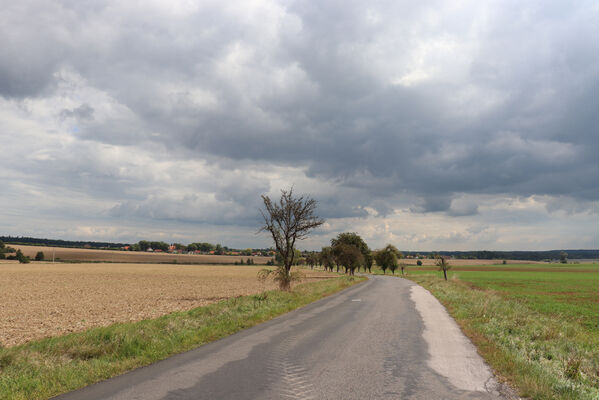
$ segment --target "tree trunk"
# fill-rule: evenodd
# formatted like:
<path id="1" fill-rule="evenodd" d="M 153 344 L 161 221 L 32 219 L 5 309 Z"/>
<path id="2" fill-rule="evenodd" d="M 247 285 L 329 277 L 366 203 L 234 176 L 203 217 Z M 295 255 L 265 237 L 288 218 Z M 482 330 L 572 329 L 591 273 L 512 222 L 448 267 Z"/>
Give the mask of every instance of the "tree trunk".
<path id="1" fill-rule="evenodd" d="M 447 270 L 445 269 L 443 270 L 444 274 L 444 277 L 447 282 Z"/>

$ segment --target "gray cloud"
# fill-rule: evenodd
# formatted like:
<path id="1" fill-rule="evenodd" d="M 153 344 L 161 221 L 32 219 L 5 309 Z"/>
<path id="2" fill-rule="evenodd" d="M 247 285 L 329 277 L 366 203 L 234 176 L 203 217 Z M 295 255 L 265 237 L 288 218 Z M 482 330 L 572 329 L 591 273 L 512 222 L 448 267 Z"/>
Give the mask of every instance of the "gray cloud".
<path id="1" fill-rule="evenodd" d="M 599 12 L 593 5 L 537 2 L 516 5 L 472 2 L 452 7 L 443 2 L 316 3 L 311 1 L 281 2 L 225 7 L 220 2 L 152 4 L 142 9 L 119 2 L 27 2 L 5 6 L 6 22 L 0 28 L 0 42 L 5 54 L 0 61 L 0 93 L 6 105 L 4 135 L 31 129 L 32 120 L 40 126 L 35 138 L 28 137 L 27 160 L 19 163 L 23 181 L 38 188 L 47 181 L 102 201 L 102 216 L 248 226 L 255 224 L 260 194 L 299 182 L 320 200 L 320 211 L 328 218 L 366 218 L 373 213 L 384 219 L 402 209 L 462 218 L 482 218 L 481 205 L 467 196 L 548 196 L 547 209 L 586 213 L 584 205 L 599 200 L 599 163 L 594 152 L 598 145 L 599 53 Z M 9 156 L 0 165 L 13 171 Z M 188 168 L 200 168 L 196 177 Z M 23 143 L 11 138 L 13 147 Z"/>
<path id="2" fill-rule="evenodd" d="M 71 110 L 67 109 L 62 110 L 59 115 L 63 119 L 69 118 L 73 118 L 77 120 L 92 120 L 93 118 L 94 109 L 88 104 L 83 104 Z"/>

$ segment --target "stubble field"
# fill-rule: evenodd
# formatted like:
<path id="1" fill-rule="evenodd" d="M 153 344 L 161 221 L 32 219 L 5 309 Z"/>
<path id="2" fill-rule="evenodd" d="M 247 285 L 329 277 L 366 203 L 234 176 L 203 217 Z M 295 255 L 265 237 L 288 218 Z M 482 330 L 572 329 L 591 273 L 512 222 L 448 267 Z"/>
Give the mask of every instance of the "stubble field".
<path id="1" fill-rule="evenodd" d="M 275 288 L 272 282 L 262 283 L 257 280 L 257 273 L 263 267 L 241 266 L 139 264 L 66 264 L 36 263 L 28 264 L 0 263 L 0 292 L 2 296 L 0 303 L 0 345 L 10 346 L 49 336 L 55 336 L 119 322 L 136 321 L 156 317 L 172 312 L 186 310 L 216 302 L 223 299 L 257 293 Z M 334 275 L 321 271 L 305 270 L 305 281 L 324 279 Z"/>
<path id="2" fill-rule="evenodd" d="M 163 253 L 141 252 L 90 249 L 70 248 L 21 245 L 11 245 L 10 246 L 16 249 L 20 249 L 23 253 L 33 259 L 38 251 L 42 251 L 44 253 L 46 260 L 52 260 L 53 255 L 56 259 L 64 261 L 99 262 L 142 263 L 169 263 L 198 264 L 232 264 L 241 260 L 247 261 L 248 256 L 206 255 L 173 254 Z M 256 256 L 252 258 L 256 264 L 264 264 L 272 258 L 270 257 Z"/>

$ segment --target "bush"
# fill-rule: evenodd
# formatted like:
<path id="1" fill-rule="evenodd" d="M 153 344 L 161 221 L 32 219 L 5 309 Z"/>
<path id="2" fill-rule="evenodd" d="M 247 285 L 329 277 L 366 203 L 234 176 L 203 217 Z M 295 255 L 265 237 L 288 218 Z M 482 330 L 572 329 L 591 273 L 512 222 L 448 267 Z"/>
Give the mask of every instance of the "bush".
<path id="1" fill-rule="evenodd" d="M 17 250 L 15 258 L 20 262 L 18 263 L 23 263 L 25 264 L 30 262 L 30 258 L 24 255 L 20 249 L 18 250 Z"/>
<path id="2" fill-rule="evenodd" d="M 422 266 L 422 264 L 423 264 L 421 260 L 417 260 L 417 264 L 418 266 Z"/>
<path id="3" fill-rule="evenodd" d="M 2 252 L 0 252 L 0 259 L 5 259 L 6 257 L 4 253 Z"/>
<path id="4" fill-rule="evenodd" d="M 42 251 L 38 251 L 35 257 L 36 262 L 37 261 L 44 261 L 45 257 L 44 253 Z"/>

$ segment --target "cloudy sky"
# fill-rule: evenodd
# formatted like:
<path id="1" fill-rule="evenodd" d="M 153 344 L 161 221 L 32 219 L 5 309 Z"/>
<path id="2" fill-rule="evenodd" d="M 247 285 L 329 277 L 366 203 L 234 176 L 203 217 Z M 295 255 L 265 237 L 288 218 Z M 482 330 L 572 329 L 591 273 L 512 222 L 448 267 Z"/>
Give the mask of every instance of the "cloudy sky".
<path id="1" fill-rule="evenodd" d="M 81 1 L 0 1 L 0 234 L 83 240 L 136 241 L 142 239 L 186 242 L 209 241 L 236 247 L 270 246 L 267 235 L 257 235 L 261 193 L 276 194 L 293 183 L 297 192 L 312 195 L 319 203 L 318 211 L 328 222 L 300 247 L 318 249 L 339 231 L 358 231 L 374 249 L 390 242 L 405 250 L 426 250 L 599 248 L 599 4 L 595 1 L 325 1 Z"/>

